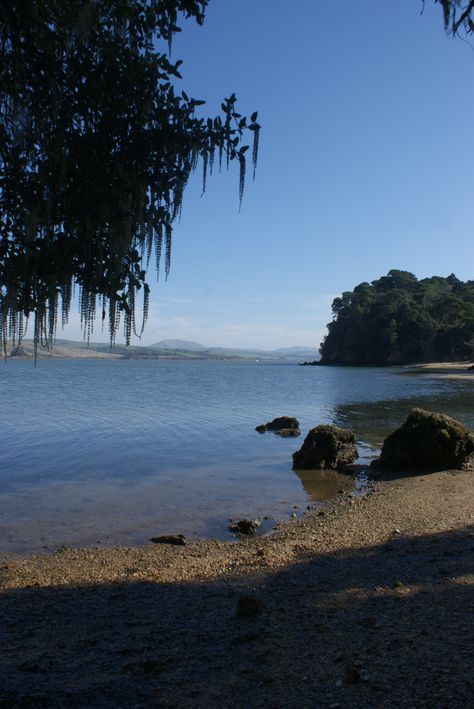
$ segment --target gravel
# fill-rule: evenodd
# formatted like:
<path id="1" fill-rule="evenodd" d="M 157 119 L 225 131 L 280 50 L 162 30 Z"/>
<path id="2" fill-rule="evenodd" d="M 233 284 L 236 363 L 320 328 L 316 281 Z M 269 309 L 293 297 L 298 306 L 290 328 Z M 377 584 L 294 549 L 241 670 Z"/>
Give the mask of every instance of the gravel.
<path id="1" fill-rule="evenodd" d="M 474 507 L 473 471 L 448 471 L 427 475 L 407 476 L 376 483 L 367 495 L 341 494 L 323 509 L 312 510 L 266 536 L 247 537 L 236 543 L 206 540 L 181 546 L 154 544 L 136 548 L 86 549 L 62 548 L 52 555 L 34 555 L 26 559 L 5 557 L 1 560 L 1 612 L 0 707 L 219 707 L 242 708 L 264 707 L 452 709 L 473 707 Z"/>

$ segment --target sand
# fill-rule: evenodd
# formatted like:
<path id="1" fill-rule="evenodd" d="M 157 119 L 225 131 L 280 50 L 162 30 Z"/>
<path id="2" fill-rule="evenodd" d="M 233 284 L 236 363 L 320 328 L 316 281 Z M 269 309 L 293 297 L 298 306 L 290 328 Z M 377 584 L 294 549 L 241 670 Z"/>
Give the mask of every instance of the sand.
<path id="1" fill-rule="evenodd" d="M 414 365 L 408 365 L 404 368 L 411 372 L 423 374 L 433 377 L 447 379 L 454 379 L 474 382 L 474 369 L 469 368 L 474 366 L 474 362 L 452 362 L 430 363 Z"/>
<path id="2" fill-rule="evenodd" d="M 153 545 L 137 548 L 95 549 L 64 549 L 54 554 L 7 560 L 2 567 L 2 637 L 0 707 L 320 707 L 368 709 L 372 707 L 473 707 L 474 514 L 473 471 L 448 471 L 376 482 L 370 494 L 359 497 L 344 492 L 322 510 L 315 510 L 263 537 L 252 537 L 235 543 L 207 540 L 181 547 Z M 250 615 L 238 615 L 239 597 L 252 597 L 243 607 Z"/>

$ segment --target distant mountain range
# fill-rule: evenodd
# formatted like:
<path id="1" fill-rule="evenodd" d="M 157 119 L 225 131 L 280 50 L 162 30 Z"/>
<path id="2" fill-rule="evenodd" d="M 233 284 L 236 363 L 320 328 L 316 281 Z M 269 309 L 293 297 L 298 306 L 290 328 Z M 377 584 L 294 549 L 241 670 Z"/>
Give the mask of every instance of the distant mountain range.
<path id="1" fill-rule="evenodd" d="M 199 359 L 214 360 L 225 359 L 283 361 L 300 361 L 304 359 L 314 359 L 318 357 L 316 348 L 297 346 L 272 350 L 216 347 L 208 347 L 196 342 L 177 339 L 169 339 L 160 341 L 148 346 L 138 346 L 132 345 L 128 347 L 117 343 L 111 350 L 107 343 L 89 343 L 58 339 L 52 351 L 38 348 L 38 357 L 57 358 L 146 359 Z M 9 357 L 29 358 L 34 356 L 33 340 L 23 340 L 21 346 L 8 352 Z"/>

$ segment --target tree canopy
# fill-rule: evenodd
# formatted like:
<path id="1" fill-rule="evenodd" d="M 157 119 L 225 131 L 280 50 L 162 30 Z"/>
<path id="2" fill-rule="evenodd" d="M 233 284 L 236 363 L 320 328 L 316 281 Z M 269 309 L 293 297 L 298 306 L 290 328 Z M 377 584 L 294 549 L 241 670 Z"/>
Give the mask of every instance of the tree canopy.
<path id="1" fill-rule="evenodd" d="M 322 364 L 383 365 L 436 361 L 458 361 L 474 359 L 474 281 L 462 282 L 453 274 L 445 278 L 436 276 L 420 280 L 407 271 L 392 270 L 387 275 L 369 283 L 365 282 L 358 285 L 350 292 L 345 292 L 333 301 L 332 308 L 334 319 L 328 326 L 328 333 L 320 348 Z"/>
<path id="2" fill-rule="evenodd" d="M 446 30 L 454 36 L 458 35 L 462 33 L 470 34 L 474 32 L 474 0 L 464 1 L 466 0 L 434 0 L 442 6 L 445 26 Z"/>
<path id="3" fill-rule="evenodd" d="M 247 135 L 252 141 L 251 158 L 255 175 L 260 129 L 255 112 L 248 120 L 238 112 L 234 93 L 223 100 L 219 117 L 201 118 L 196 109 L 203 103 L 178 90 L 181 62 L 170 60 L 171 42 L 183 19 L 202 24 L 209 0 L 0 0 L 0 346 L 6 347 L 7 339 L 20 340 L 28 320 L 32 318 L 34 340 L 50 346 L 59 320 L 67 322 L 74 289 L 78 296 L 82 325 L 87 336 L 91 331 L 97 310 L 108 319 L 112 343 L 122 320 L 127 344 L 133 331 L 140 332 L 147 317 L 149 290 L 145 272 L 154 253 L 157 273 L 163 256 L 165 275 L 169 273 L 173 225 L 181 210 L 184 190 L 191 173 L 200 164 L 204 191 L 216 158 L 220 166 L 234 160 L 239 166 L 239 201 L 242 197 L 246 175 Z M 474 0 L 434 0 L 442 6 L 446 30 L 455 36 L 474 32 Z M 139 290 L 143 297 L 143 324 L 138 328 L 135 321 L 135 306 Z"/>
<path id="4" fill-rule="evenodd" d="M 66 323 L 75 288 L 78 294 L 82 326 L 89 336 L 97 310 L 109 323 L 111 343 L 122 320 L 126 343 L 136 331 L 135 308 L 138 291 L 143 293 L 143 323 L 147 317 L 149 289 L 145 274 L 153 253 L 158 271 L 163 256 L 165 275 L 169 272 L 173 224 L 180 214 L 185 186 L 192 171 L 201 165 L 203 192 L 214 165 L 236 161 L 239 167 L 239 201 L 243 194 L 246 172 L 246 135 L 252 138 L 251 160 L 255 171 L 260 127 L 255 112 L 249 121 L 238 112 L 234 93 L 222 101 L 222 115 L 202 119 L 195 111 L 203 103 L 178 90 L 181 62 L 170 60 L 171 41 L 183 18 L 202 24 L 208 0 L 0 0 L 0 345 L 6 346 L 7 339 L 21 339 L 27 320 L 32 318 L 35 342 L 51 345 L 59 319 Z"/>

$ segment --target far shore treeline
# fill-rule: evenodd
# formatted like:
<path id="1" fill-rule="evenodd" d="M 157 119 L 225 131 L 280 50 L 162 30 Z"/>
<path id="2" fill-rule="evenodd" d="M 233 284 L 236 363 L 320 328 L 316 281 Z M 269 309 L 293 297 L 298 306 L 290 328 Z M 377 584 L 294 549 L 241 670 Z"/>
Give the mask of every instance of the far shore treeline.
<path id="1" fill-rule="evenodd" d="M 388 274 L 370 283 L 364 282 L 334 300 L 332 306 L 334 318 L 328 325 L 328 333 L 321 345 L 321 364 L 383 365 L 447 361 L 466 361 L 474 358 L 474 281 L 462 282 L 453 274 L 446 278 L 437 276 L 419 280 L 409 272 L 391 269 Z"/>

